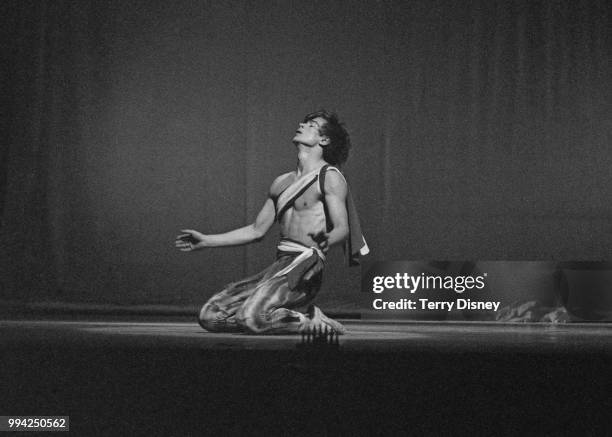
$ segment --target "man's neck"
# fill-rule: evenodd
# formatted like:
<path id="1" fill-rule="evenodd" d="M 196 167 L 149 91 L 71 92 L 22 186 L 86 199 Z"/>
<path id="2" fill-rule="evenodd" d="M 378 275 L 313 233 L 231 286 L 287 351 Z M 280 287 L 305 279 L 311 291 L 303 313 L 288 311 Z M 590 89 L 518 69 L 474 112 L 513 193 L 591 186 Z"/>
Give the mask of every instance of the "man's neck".
<path id="1" fill-rule="evenodd" d="M 306 174 L 321 167 L 327 163 L 322 156 L 321 150 L 317 150 L 316 148 L 298 145 L 297 173 L 298 177 L 303 174 Z"/>

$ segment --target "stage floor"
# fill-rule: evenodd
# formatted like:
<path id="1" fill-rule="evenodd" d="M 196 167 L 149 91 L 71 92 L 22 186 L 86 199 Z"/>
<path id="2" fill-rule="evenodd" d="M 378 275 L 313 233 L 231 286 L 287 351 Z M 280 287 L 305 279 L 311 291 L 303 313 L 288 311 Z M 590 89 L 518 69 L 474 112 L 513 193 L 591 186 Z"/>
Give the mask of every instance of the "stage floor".
<path id="1" fill-rule="evenodd" d="M 612 353 L 612 324 L 595 323 L 544 324 L 540 323 L 448 322 L 426 322 L 341 320 L 349 332 L 339 338 L 339 351 L 418 351 L 431 350 L 441 352 L 480 352 L 529 351 L 541 353 L 557 352 L 602 353 Z M 97 319 L 57 320 L 0 320 L 0 346 L 31 346 L 39 344 L 53 344 L 65 347 L 86 345 L 90 347 L 174 347 L 223 350 L 293 350 L 301 341 L 300 335 L 258 335 L 211 333 L 204 331 L 196 322 L 178 319 L 162 320 L 136 318 L 124 319 L 98 317 Z"/>
<path id="2" fill-rule="evenodd" d="M 612 326 L 607 324 L 516 324 L 437 322 L 401 322 L 344 320 L 349 334 L 340 337 L 338 347 L 303 347 L 301 336 L 265 336 L 206 333 L 194 321 L 182 319 L 94 317 L 66 320 L 0 320 L 0 375 L 1 379 L 0 415 L 70 415 L 70 429 L 74 435 L 95 436 L 310 435 L 351 436 L 362 435 L 534 435 L 538 436 L 611 435 L 612 353 Z"/>

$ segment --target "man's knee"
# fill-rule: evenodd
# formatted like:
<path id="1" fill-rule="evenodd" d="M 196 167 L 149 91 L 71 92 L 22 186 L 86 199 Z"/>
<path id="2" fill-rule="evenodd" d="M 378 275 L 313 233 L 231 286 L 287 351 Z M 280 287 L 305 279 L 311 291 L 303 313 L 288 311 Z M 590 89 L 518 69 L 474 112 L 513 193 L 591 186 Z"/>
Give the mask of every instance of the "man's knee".
<path id="1" fill-rule="evenodd" d="M 218 308 L 214 305 L 207 303 L 201 309 L 198 316 L 198 321 L 201 327 L 208 331 L 219 331 L 219 327 L 216 323 L 218 319 Z"/>

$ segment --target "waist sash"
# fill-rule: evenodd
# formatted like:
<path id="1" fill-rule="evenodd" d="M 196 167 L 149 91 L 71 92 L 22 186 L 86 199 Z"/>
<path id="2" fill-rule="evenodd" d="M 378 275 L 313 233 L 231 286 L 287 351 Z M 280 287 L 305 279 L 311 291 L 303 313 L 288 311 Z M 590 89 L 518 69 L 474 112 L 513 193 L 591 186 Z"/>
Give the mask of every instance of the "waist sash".
<path id="1" fill-rule="evenodd" d="M 290 254 L 297 255 L 290 264 L 279 271 L 272 277 L 274 278 L 286 275 L 290 289 L 294 290 L 298 285 L 307 271 L 314 268 L 313 274 L 323 269 L 325 256 L 319 248 L 315 247 L 309 247 L 293 240 L 285 239 L 281 239 L 277 247 L 279 254 Z"/>

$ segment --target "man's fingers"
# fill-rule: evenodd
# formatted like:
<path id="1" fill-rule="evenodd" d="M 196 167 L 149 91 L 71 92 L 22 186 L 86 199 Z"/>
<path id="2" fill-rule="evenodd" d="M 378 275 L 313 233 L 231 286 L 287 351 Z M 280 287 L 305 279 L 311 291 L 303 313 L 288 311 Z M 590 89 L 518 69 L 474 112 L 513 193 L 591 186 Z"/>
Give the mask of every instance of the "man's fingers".
<path id="1" fill-rule="evenodd" d="M 313 239 L 313 241 L 319 242 L 322 241 L 326 241 L 329 237 L 329 233 L 328 235 L 325 231 L 321 231 L 317 233 L 316 234 L 312 233 L 307 234 Z"/>
<path id="2" fill-rule="evenodd" d="M 180 251 L 187 252 L 194 250 L 193 247 L 193 245 L 189 243 L 185 243 L 187 244 L 176 244 L 176 246 Z"/>
<path id="3" fill-rule="evenodd" d="M 182 234 L 176 236 L 175 239 L 177 242 L 180 241 L 187 241 L 191 238 L 193 238 L 192 234 L 188 232 L 191 230 L 181 230 Z"/>
<path id="4" fill-rule="evenodd" d="M 184 252 L 189 252 L 194 250 L 194 237 L 190 234 L 186 233 L 177 236 L 175 240 L 175 247 Z"/>
<path id="5" fill-rule="evenodd" d="M 200 239 L 196 237 L 192 234 L 185 233 L 187 234 L 182 234 L 177 236 L 175 241 L 180 242 L 184 242 L 192 244 L 196 244 L 200 242 Z"/>

